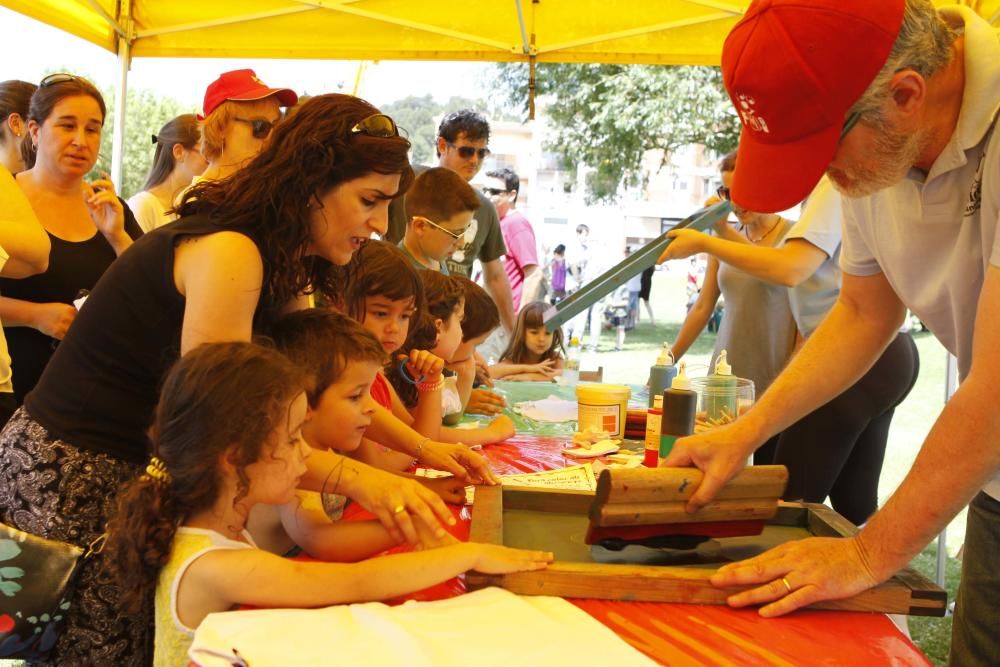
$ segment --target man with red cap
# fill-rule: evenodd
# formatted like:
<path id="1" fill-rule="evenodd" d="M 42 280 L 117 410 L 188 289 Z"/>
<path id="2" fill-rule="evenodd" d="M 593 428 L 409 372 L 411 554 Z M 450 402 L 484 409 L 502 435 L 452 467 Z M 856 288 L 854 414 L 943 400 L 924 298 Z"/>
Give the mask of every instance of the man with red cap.
<path id="1" fill-rule="evenodd" d="M 722 59 L 724 81 L 743 124 L 736 175 L 731 192 L 733 201 L 754 211 L 775 212 L 801 202 L 825 171 L 843 196 L 842 289 L 836 306 L 751 411 L 731 425 L 678 441 L 665 465 L 696 465 L 706 473 L 688 508 L 693 510 L 709 501 L 761 443 L 851 386 L 873 363 L 896 334 L 908 306 L 958 359 L 962 384 L 942 412 L 903 484 L 853 539 L 814 538 L 786 544 L 756 558 L 724 567 L 712 579 L 717 586 L 748 585 L 752 588 L 728 599 L 733 606 L 764 603 L 760 614 L 773 617 L 820 600 L 847 597 L 879 583 L 903 567 L 971 501 L 951 649 L 951 665 L 1000 664 L 1000 569 L 995 566 L 1000 546 L 1000 420 L 995 406 L 996 380 L 1000 375 L 1000 212 L 1000 44 L 997 31 L 967 7 L 936 10 L 928 0 L 755 0 L 727 38 Z"/>

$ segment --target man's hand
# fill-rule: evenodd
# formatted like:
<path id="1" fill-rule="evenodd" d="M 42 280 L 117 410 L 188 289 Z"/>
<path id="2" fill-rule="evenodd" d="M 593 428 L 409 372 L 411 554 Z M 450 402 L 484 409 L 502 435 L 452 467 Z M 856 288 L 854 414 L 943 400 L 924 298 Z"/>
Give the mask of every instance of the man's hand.
<path id="1" fill-rule="evenodd" d="M 704 478 L 687 503 L 686 511 L 693 513 L 712 500 L 725 483 L 746 467 L 747 458 L 759 445 L 759 441 L 750 427 L 750 422 L 744 417 L 734 422 L 697 435 L 681 438 L 676 441 L 668 457 L 661 463 L 661 467 L 682 467 L 695 466 L 704 472 Z"/>
<path id="2" fill-rule="evenodd" d="M 731 596 L 727 600 L 729 605 L 735 607 L 766 603 L 758 612 L 765 617 L 779 616 L 819 601 L 847 598 L 872 587 L 891 576 L 892 569 L 874 575 L 872 564 L 859 536 L 849 538 L 812 538 L 785 543 L 754 558 L 723 566 L 711 579 L 712 584 L 718 587 L 761 585 Z"/>
<path id="3" fill-rule="evenodd" d="M 465 412 L 471 414 L 495 415 L 501 412 L 506 406 L 506 400 L 499 394 L 484 388 L 476 388 L 472 390 Z"/>
<path id="4" fill-rule="evenodd" d="M 499 484 L 499 480 L 494 475 L 486 459 L 464 445 L 427 441 L 421 449 L 418 462 L 427 467 L 450 472 L 464 482 L 468 482 L 491 485 Z"/>

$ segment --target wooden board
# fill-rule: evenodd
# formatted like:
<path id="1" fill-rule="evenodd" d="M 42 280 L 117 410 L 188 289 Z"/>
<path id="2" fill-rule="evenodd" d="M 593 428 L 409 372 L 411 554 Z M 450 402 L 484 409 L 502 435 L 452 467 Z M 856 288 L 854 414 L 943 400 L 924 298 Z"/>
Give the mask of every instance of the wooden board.
<path id="1" fill-rule="evenodd" d="M 583 534 L 593 497 L 590 493 L 543 490 L 509 489 L 498 487 L 477 487 L 469 540 L 555 551 L 557 560 L 545 570 L 494 576 L 470 571 L 465 578 L 469 590 L 496 585 L 519 594 L 637 601 L 724 604 L 727 597 L 747 587 L 716 588 L 708 581 L 719 565 L 692 555 L 693 563 L 684 565 L 651 565 L 659 555 L 656 550 L 645 550 L 637 565 L 631 562 L 594 562 L 601 559 L 618 557 L 597 547 L 588 553 L 577 533 Z M 912 569 L 904 569 L 885 583 L 847 599 L 819 602 L 809 608 L 879 612 L 943 617 L 947 601 L 945 591 Z M 781 503 L 761 538 L 735 538 L 719 540 L 715 554 L 729 552 L 748 557 L 779 542 L 810 536 L 847 536 L 856 533 L 856 527 L 825 505 L 806 503 Z M 528 537 L 513 538 L 513 528 L 533 527 Z M 627 553 L 622 559 L 635 558 Z"/>

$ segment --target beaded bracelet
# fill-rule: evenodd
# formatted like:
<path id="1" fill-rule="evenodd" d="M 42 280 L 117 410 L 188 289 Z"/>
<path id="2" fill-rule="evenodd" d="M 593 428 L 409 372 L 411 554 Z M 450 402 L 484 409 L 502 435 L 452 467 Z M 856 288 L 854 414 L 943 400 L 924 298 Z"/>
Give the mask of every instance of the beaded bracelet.
<path id="1" fill-rule="evenodd" d="M 445 383 L 443 375 L 439 375 L 437 380 L 431 381 L 420 382 L 415 385 L 419 392 L 432 392 L 440 390 L 444 387 Z"/>

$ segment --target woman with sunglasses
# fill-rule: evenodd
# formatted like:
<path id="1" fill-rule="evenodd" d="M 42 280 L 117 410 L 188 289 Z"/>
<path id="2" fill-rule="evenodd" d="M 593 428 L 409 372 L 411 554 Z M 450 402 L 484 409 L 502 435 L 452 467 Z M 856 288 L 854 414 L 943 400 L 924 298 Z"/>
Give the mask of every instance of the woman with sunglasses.
<path id="1" fill-rule="evenodd" d="M 105 114 L 103 97 L 89 81 L 66 74 L 55 74 L 45 78 L 31 98 L 26 127 L 30 139 L 23 144 L 27 169 L 17 174 L 17 181 L 52 241 L 47 271 L 22 280 L 0 279 L 0 313 L 11 354 L 15 397 L 19 406 L 36 383 L 58 344 L 74 321 L 77 311 L 74 301 L 94 286 L 113 261 L 143 233 L 129 210 L 117 196 L 112 183 L 107 179 L 85 180 L 97 161 Z"/>
<path id="2" fill-rule="evenodd" d="M 270 88 L 260 80 L 252 69 L 242 69 L 224 73 L 206 89 L 203 105 L 202 126 L 202 153 L 209 164 L 201 175 L 194 178 L 194 184 L 201 180 L 220 180 L 227 177 L 245 165 L 265 147 L 275 126 L 282 118 L 281 107 L 292 107 L 297 101 L 297 93 L 287 88 Z"/>
<path id="3" fill-rule="evenodd" d="M 879 480 L 890 425 L 895 407 L 906 397 L 916 380 L 919 364 L 916 347 L 910 335 L 900 332 L 873 367 L 850 389 L 790 427 L 767 444 L 770 462 L 787 466 L 790 474 L 785 499 L 822 503 L 829 497 L 835 510 L 859 526 L 877 509 Z M 672 241 L 661 259 L 678 259 L 702 252 L 710 253 L 714 261 L 786 292 L 800 343 L 811 334 L 836 302 L 840 289 L 841 199 L 827 179 L 821 181 L 804 206 L 800 220 L 789 230 L 782 243 L 766 246 L 729 241 L 691 230 L 671 231 Z M 728 200 L 733 168 L 723 171 L 725 183 L 719 194 Z M 734 334 L 747 339 L 756 329 L 743 323 Z M 730 314 L 730 302 L 727 297 L 723 327 Z"/>
<path id="4" fill-rule="evenodd" d="M 85 546 L 102 534 L 119 486 L 142 470 L 149 457 L 147 433 L 162 376 L 177 357 L 208 341 L 248 341 L 279 312 L 304 307 L 303 295 L 315 289 L 332 295 L 342 283 L 332 269 L 346 264 L 372 233 L 385 233 L 389 200 L 404 193 L 414 178 L 407 158 L 409 142 L 399 136 L 394 122 L 364 101 L 347 95 L 320 95 L 307 102 L 295 116 L 275 129 L 274 139 L 249 164 L 223 181 L 203 181 L 183 197 L 179 220 L 147 234 L 114 264 L 96 288 L 32 394 L 0 435 L 0 490 L 0 519 L 29 532 Z M 454 521 L 449 508 L 427 488 L 326 451 L 311 454 L 303 487 L 352 496 L 375 513 L 397 538 L 416 541 L 412 516 L 443 535 L 439 521 Z M 99 559 L 84 566 L 69 614 L 69 625 L 57 643 L 60 664 L 136 664 L 145 661 L 150 618 L 119 616 L 114 583 L 98 579 Z M 494 481 L 483 459 L 463 446 L 435 443 L 391 422 L 375 423 L 368 433 L 384 444 L 397 446 L 426 465 L 447 469 L 460 475 Z"/>

